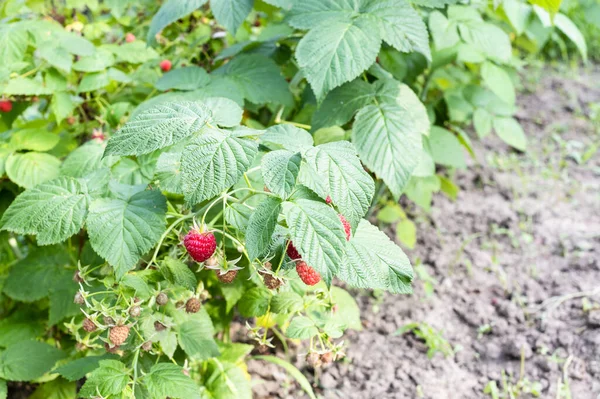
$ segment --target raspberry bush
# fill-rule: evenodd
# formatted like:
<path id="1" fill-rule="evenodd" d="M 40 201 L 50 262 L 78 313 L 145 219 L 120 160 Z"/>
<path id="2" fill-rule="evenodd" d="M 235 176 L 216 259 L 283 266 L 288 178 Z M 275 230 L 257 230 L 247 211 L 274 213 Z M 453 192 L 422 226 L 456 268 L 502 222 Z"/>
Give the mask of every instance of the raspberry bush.
<path id="1" fill-rule="evenodd" d="M 405 253 L 369 220 L 370 215 L 404 195 L 426 209 L 434 191 L 456 196 L 451 170 L 465 167 L 464 149 L 472 153 L 466 127 L 472 125 L 481 138 L 492 132 L 520 151 L 527 141 L 516 119 L 514 84 L 520 52 L 532 50 L 538 26 L 555 18 L 585 57 L 585 49 L 556 7 L 547 10 L 515 0 L 466 6 L 447 0 L 188 0 L 166 0 L 161 6 L 152 1 L 57 2 L 9 1 L 0 5 L 0 176 L 1 247 L 0 398 L 9 381 L 36 382 L 39 398 L 59 391 L 65 398 L 250 398 L 251 385 L 244 361 L 290 339 L 303 340 L 307 363 L 317 368 L 344 357 L 343 331 L 362 328 L 353 296 L 332 284 L 410 294 L 413 270 Z M 310 396 L 315 397 L 306 378 L 283 359 L 262 355 L 254 357 L 288 369 Z M 238 316 L 247 321 L 244 338 L 231 333 Z"/>

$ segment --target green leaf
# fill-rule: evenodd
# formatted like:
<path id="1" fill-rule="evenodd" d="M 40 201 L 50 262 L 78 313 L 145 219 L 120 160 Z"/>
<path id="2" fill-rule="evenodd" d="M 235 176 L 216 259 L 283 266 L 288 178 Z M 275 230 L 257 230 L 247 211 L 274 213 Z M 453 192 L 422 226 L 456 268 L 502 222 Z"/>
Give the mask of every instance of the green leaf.
<path id="1" fill-rule="evenodd" d="M 586 41 L 582 33 L 574 23 L 565 15 L 561 13 L 557 13 L 554 19 L 555 26 L 573 42 L 579 51 L 584 61 L 587 62 L 587 48 Z"/>
<path id="2" fill-rule="evenodd" d="M 51 327 L 68 317 L 78 315 L 80 311 L 79 305 L 74 303 L 73 298 L 78 288 L 72 284 L 68 287 L 51 290 L 50 297 L 49 310 L 48 323 Z"/>
<path id="3" fill-rule="evenodd" d="M 17 77 L 17 78 L 9 80 L 8 84 L 4 87 L 3 92 L 4 95 L 28 95 L 26 96 L 45 95 L 52 94 L 52 90 L 44 85 L 41 81 L 33 79 L 21 77 Z"/>
<path id="4" fill-rule="evenodd" d="M 56 122 L 59 124 L 66 118 L 71 115 L 76 106 L 76 104 L 71 97 L 71 95 L 65 92 L 58 92 L 53 95 L 51 102 L 50 107 L 56 118 Z"/>
<path id="5" fill-rule="evenodd" d="M 501 63 L 508 63 L 512 56 L 512 50 L 509 36 L 500 28 L 490 23 L 475 21 L 469 21 L 459 25 L 459 29 L 461 36 L 466 43 L 471 45 L 475 49 L 486 55 L 489 59 L 497 61 Z"/>
<path id="6" fill-rule="evenodd" d="M 10 146 L 15 150 L 28 150 L 44 152 L 49 150 L 56 146 L 60 139 L 59 135 L 48 132 L 45 128 L 27 128 L 16 131 L 11 137 Z"/>
<path id="7" fill-rule="evenodd" d="M 206 3 L 206 0 L 169 0 L 164 3 L 152 19 L 148 33 L 147 38 L 148 43 L 154 43 L 156 34 L 158 33 L 167 26 L 181 18 L 182 18 L 199 8 Z"/>
<path id="8" fill-rule="evenodd" d="M 343 215 L 347 217 L 352 226 L 356 226 L 361 218 L 365 215 L 371 203 L 374 194 L 375 186 L 373 180 L 364 169 L 356 154 L 356 150 L 350 142 L 344 141 L 339 141 L 320 145 L 309 150 L 304 155 L 307 169 L 300 174 L 300 182 L 313 190 L 323 198 L 330 197 L 334 205 L 338 207 Z M 313 178 L 305 178 L 307 172 Z"/>
<path id="9" fill-rule="evenodd" d="M 404 244 L 407 248 L 412 249 L 415 247 L 417 237 L 416 236 L 416 227 L 413 221 L 409 219 L 405 219 L 396 224 L 396 236 L 399 241 Z"/>
<path id="10" fill-rule="evenodd" d="M 328 92 L 344 83 L 354 79 L 375 62 L 381 43 L 381 39 L 377 24 L 370 18 L 364 16 L 360 16 L 355 19 L 335 20 L 329 20 L 327 24 L 318 25 L 309 31 L 300 41 L 297 47 L 296 56 L 298 64 L 311 86 L 318 102 L 322 101 Z"/>
<path id="11" fill-rule="evenodd" d="M 168 257 L 163 260 L 163 266 L 161 270 L 169 282 L 177 286 L 180 286 L 188 289 L 193 292 L 196 288 L 197 282 L 195 275 L 186 264 L 179 260 Z"/>
<path id="12" fill-rule="evenodd" d="M 71 279 L 73 272 L 65 268 L 65 266 L 71 264 L 71 260 L 67 252 L 62 247 L 56 246 L 50 247 L 38 247 L 31 251 L 27 256 L 13 265 L 3 287 L 3 292 L 10 297 L 16 300 L 24 302 L 32 302 L 43 298 L 49 295 L 52 289 L 64 288 L 66 281 L 69 285 L 73 285 Z"/>
<path id="13" fill-rule="evenodd" d="M 78 61 L 73 64 L 73 69 L 77 71 L 84 72 L 101 72 L 115 64 L 115 58 L 112 52 L 104 48 L 98 48 L 96 52 L 89 56 L 81 57 Z"/>
<path id="14" fill-rule="evenodd" d="M 145 280 L 140 276 L 136 274 L 128 273 L 121 279 L 120 284 L 123 286 L 133 289 L 136 296 L 142 299 L 147 299 L 151 297 L 153 292 Z"/>
<path id="15" fill-rule="evenodd" d="M 285 149 L 294 152 L 301 152 L 313 146 L 313 139 L 310 133 L 305 130 L 289 124 L 282 124 L 269 127 L 264 134 L 259 137 L 261 144 L 265 145 L 272 149 Z"/>
<path id="16" fill-rule="evenodd" d="M 101 360 L 98 367 L 90 374 L 79 393 L 80 396 L 87 397 L 95 396 L 99 394 L 103 396 L 115 395 L 120 395 L 130 381 L 130 372 L 122 362 L 115 360 Z"/>
<path id="17" fill-rule="evenodd" d="M 428 139 L 430 146 L 432 156 L 434 161 L 438 164 L 462 169 L 466 168 L 466 164 L 462 145 L 460 143 L 455 134 L 439 126 L 433 126 Z"/>
<path id="18" fill-rule="evenodd" d="M 287 328 L 285 332 L 287 337 L 294 339 L 309 339 L 317 335 L 319 331 L 314 322 L 309 318 L 305 316 L 297 316 L 292 319 L 290 324 Z"/>
<path id="19" fill-rule="evenodd" d="M 245 234 L 245 240 L 246 246 L 250 259 L 255 259 L 265 255 L 271 244 L 273 234 L 277 225 L 277 221 L 281 208 L 281 199 L 273 197 L 266 197 L 256 208 L 254 212 L 251 216 Z"/>
<path id="20" fill-rule="evenodd" d="M 15 313 L 10 316 L 0 320 L 0 347 L 4 347 L 11 346 L 17 342 L 24 341 L 34 340 L 45 332 L 45 326 L 40 322 L 32 321 L 32 314 L 22 313 Z"/>
<path id="21" fill-rule="evenodd" d="M 324 203 L 299 198 L 295 203 L 287 202 L 283 203 L 283 210 L 289 229 L 291 239 L 304 260 L 317 271 L 328 285 L 338 270 L 346 239 L 342 224 L 335 211 Z"/>
<path id="22" fill-rule="evenodd" d="M 370 105 L 363 108 L 357 114 L 352 133 L 352 138 L 361 159 L 369 169 L 373 170 L 387 185 L 395 198 L 399 198 L 413 171 L 418 164 L 421 151 L 421 134 L 411 119 L 410 112 L 395 104 L 381 103 L 377 105 Z"/>
<path id="23" fill-rule="evenodd" d="M 484 138 L 491 132 L 492 126 L 492 116 L 486 109 L 482 108 L 477 108 L 473 114 L 473 123 L 475 130 L 480 138 Z"/>
<path id="24" fill-rule="evenodd" d="M 106 354 L 98 356 L 89 356 L 75 360 L 60 366 L 53 371 L 59 374 L 69 381 L 76 381 L 82 379 L 87 374 L 98 368 L 100 361 L 109 359 L 115 355 Z"/>
<path id="25" fill-rule="evenodd" d="M 64 352 L 46 343 L 35 341 L 21 341 L 9 347 L 0 354 L 0 377 L 13 381 L 30 381 L 39 378 L 52 369 L 52 368 L 57 361 L 65 357 Z"/>
<path id="26" fill-rule="evenodd" d="M 256 155 L 258 147 L 258 142 L 244 137 L 245 133 L 242 129 L 240 132 L 232 132 L 211 128 L 204 128 L 201 134 L 194 137 L 183 154 L 182 161 L 182 172 L 183 188 L 186 200 L 189 204 L 195 204 L 215 196 L 232 186 L 239 180 L 252 163 Z"/>
<path id="27" fill-rule="evenodd" d="M 303 301 L 302 297 L 293 291 L 288 292 L 282 292 L 277 294 L 273 296 L 270 304 L 272 312 L 280 314 L 294 313 L 303 310 Z"/>
<path id="28" fill-rule="evenodd" d="M 331 317 L 331 321 L 333 322 L 358 331 L 362 330 L 362 324 L 360 318 L 360 310 L 356 301 L 352 295 L 347 291 L 339 287 L 332 287 L 331 292 L 332 298 L 332 302 L 338 306 L 338 310 Z"/>
<path id="29" fill-rule="evenodd" d="M 113 166 L 118 160 L 118 158 L 113 156 L 102 157 L 105 149 L 105 144 L 95 140 L 91 140 L 76 149 L 69 154 L 61 166 L 61 172 L 63 175 L 75 177 L 83 177 L 101 169 Z"/>
<path id="30" fill-rule="evenodd" d="M 502 140 L 511 146 L 521 151 L 526 151 L 527 140 L 524 132 L 520 124 L 514 118 L 508 117 L 495 117 L 493 120 L 493 126 L 496 133 Z"/>
<path id="31" fill-rule="evenodd" d="M 204 104 L 212 111 L 212 122 L 222 127 L 232 127 L 237 126 L 241 123 L 243 115 L 243 109 L 235 102 L 229 98 L 221 97 L 209 97 L 203 100 Z"/>
<path id="32" fill-rule="evenodd" d="M 345 253 L 340 265 L 338 277 L 351 286 L 359 288 L 384 289 L 393 293 L 400 293 L 407 294 L 412 292 L 411 282 L 413 278 L 413 272 L 409 260 L 401 249 L 396 245 L 382 232 L 365 220 L 362 220 L 353 236 L 346 247 Z"/>
<path id="33" fill-rule="evenodd" d="M 515 104 L 515 90 L 511 78 L 505 70 L 489 62 L 485 62 L 482 66 L 481 72 L 484 84 L 502 100 L 511 105 Z"/>
<path id="34" fill-rule="evenodd" d="M 4 66 L 9 68 L 23 60 L 29 43 L 27 30 L 22 28 L 21 24 L 11 23 L 3 23 L 0 27 L 0 57 L 3 61 Z"/>
<path id="35" fill-rule="evenodd" d="M 39 245 L 55 244 L 63 241 L 79 231 L 82 227 L 86 216 L 89 200 L 85 183 L 69 177 L 60 177 L 54 180 L 41 184 L 20 194 L 10 206 L 4 214 L 1 221 L 2 229 L 21 234 L 36 234 Z"/>
<path id="36" fill-rule="evenodd" d="M 316 396 L 313 391 L 311 385 L 305 376 L 295 367 L 291 364 L 280 358 L 273 356 L 266 355 L 268 356 L 258 355 L 260 356 L 254 356 L 255 359 L 267 361 L 277 365 L 285 369 L 287 373 L 293 377 L 298 382 L 302 389 L 306 392 L 310 399 L 316 399 Z"/>
<path id="37" fill-rule="evenodd" d="M 180 90 L 195 90 L 205 86 L 210 82 L 210 78 L 207 72 L 203 68 L 196 66 L 190 66 L 186 67 L 178 68 L 165 74 L 156 82 L 155 87 L 159 90 L 164 91 L 173 89 Z"/>
<path id="38" fill-rule="evenodd" d="M 196 360 L 205 360 L 214 357 L 219 356 L 219 350 L 213 337 L 214 333 L 212 322 L 205 309 L 203 308 L 198 312 L 177 327 L 177 336 L 179 344 L 188 356 Z"/>
<path id="39" fill-rule="evenodd" d="M 157 59 L 159 55 L 153 48 L 148 46 L 144 41 L 135 41 L 130 43 L 126 43 L 119 45 L 114 44 L 103 46 L 112 52 L 116 57 L 116 61 L 131 64 L 140 64 Z"/>
<path id="40" fill-rule="evenodd" d="M 181 168 L 181 160 L 183 153 L 183 146 L 177 145 L 172 147 L 168 150 L 162 151 L 157 161 L 154 178 L 154 182 L 159 186 L 161 190 L 173 193 L 183 194 L 183 188 Z"/>
<path id="41" fill-rule="evenodd" d="M 73 399 L 77 397 L 76 393 L 77 389 L 76 383 L 72 382 L 68 382 L 60 378 L 55 379 L 44 383 L 38 386 L 34 392 L 28 399 Z"/>
<path id="42" fill-rule="evenodd" d="M 300 168 L 301 157 L 300 153 L 296 153 L 286 150 L 275 150 L 264 155 L 261 161 L 261 167 L 263 179 L 269 190 L 284 199 L 290 195 L 296 185 L 296 181 Z"/>
<path id="43" fill-rule="evenodd" d="M 68 73 L 71 72 L 72 64 L 72 55 L 68 52 L 64 48 L 47 43 L 46 45 L 41 46 L 38 50 L 40 57 L 47 61 L 51 65 L 59 69 Z"/>
<path id="44" fill-rule="evenodd" d="M 343 125 L 350 121 L 356 112 L 361 108 L 371 103 L 375 95 L 375 91 L 374 86 L 361 79 L 356 79 L 351 82 L 345 84 L 329 92 L 317 111 L 313 114 L 312 125 L 313 131 L 323 127 Z"/>
<path id="45" fill-rule="evenodd" d="M 398 50 L 404 52 L 419 51 L 431 62 L 431 54 L 429 46 L 429 38 L 427 29 L 421 17 L 413 7 L 407 2 L 403 0 L 385 0 L 381 1 L 371 1 L 365 9 L 366 14 L 375 19 L 373 22 L 379 27 L 382 39 Z"/>
<path id="46" fill-rule="evenodd" d="M 379 81 L 375 84 L 377 101 L 396 105 L 408 111 L 410 119 L 414 124 L 416 130 L 423 135 L 427 135 L 430 127 L 430 123 L 427 111 L 424 105 L 410 87 L 393 79 L 389 79 Z"/>
<path id="47" fill-rule="evenodd" d="M 145 376 L 145 383 L 152 398 L 160 399 L 167 397 L 175 399 L 200 399 L 200 388 L 192 379 L 184 374 L 184 370 L 178 365 L 170 363 L 158 363 L 151 368 L 150 373 Z"/>
<path id="48" fill-rule="evenodd" d="M 540 6 L 541 7 L 547 11 L 552 15 L 556 14 L 559 11 L 562 0 L 529 0 L 529 3 Z"/>
<path id="49" fill-rule="evenodd" d="M 241 315 L 247 318 L 263 316 L 268 310 L 271 294 L 267 289 L 260 287 L 255 287 L 245 292 L 238 304 L 238 309 Z"/>
<path id="50" fill-rule="evenodd" d="M 47 181 L 56 178 L 59 174 L 60 160 L 53 156 L 45 153 L 31 152 L 25 153 L 13 153 L 7 159 L 5 165 L 6 173 L 11 180 L 20 186 L 26 188 L 30 188 Z"/>
<path id="51" fill-rule="evenodd" d="M 92 73 L 85 74 L 80 83 L 78 89 L 77 89 L 79 93 L 91 92 L 99 90 L 107 86 L 110 82 L 108 74 L 104 71 L 100 72 Z"/>
<path id="52" fill-rule="evenodd" d="M 146 254 L 156 243 L 165 229 L 166 199 L 159 191 L 141 191 L 126 200 L 103 198 L 95 200 L 91 203 L 87 220 L 87 227 L 91 244 L 94 250 L 114 267 L 117 278 L 120 279 L 126 272 L 134 267 L 142 255 Z"/>
<path id="53" fill-rule="evenodd" d="M 224 362 L 215 359 L 209 366 L 207 375 L 211 376 L 203 384 L 211 398 L 226 399 L 252 399 L 252 391 L 247 372 L 243 367 L 232 363 Z"/>
<path id="54" fill-rule="evenodd" d="M 273 60 L 262 55 L 256 54 L 242 54 L 234 58 L 211 73 L 215 76 L 222 76 L 231 81 L 237 86 L 245 99 L 255 104 L 276 103 L 291 106 L 294 102 L 287 83 L 281 74 L 280 69 Z"/>
<path id="55" fill-rule="evenodd" d="M 233 35 L 234 35 L 241 24 L 246 18 L 252 9 L 254 0 L 211 0 L 210 5 L 213 13 L 219 24 L 223 26 Z"/>
<path id="56" fill-rule="evenodd" d="M 0 399 L 7 399 L 8 391 L 8 389 L 6 381 L 2 379 L 0 379 Z"/>
<path id="57" fill-rule="evenodd" d="M 76 34 L 75 33 L 62 30 L 58 31 L 58 42 L 60 46 L 70 53 L 75 55 L 82 56 L 91 56 L 96 50 L 94 45 L 88 40 L 83 37 Z"/>
<path id="58" fill-rule="evenodd" d="M 146 154 L 158 149 L 172 145 L 200 131 L 206 124 L 211 116 L 210 110 L 201 102 L 183 102 L 158 104 L 141 112 L 126 124 L 109 139 L 105 154 L 120 155 L 137 155 Z"/>

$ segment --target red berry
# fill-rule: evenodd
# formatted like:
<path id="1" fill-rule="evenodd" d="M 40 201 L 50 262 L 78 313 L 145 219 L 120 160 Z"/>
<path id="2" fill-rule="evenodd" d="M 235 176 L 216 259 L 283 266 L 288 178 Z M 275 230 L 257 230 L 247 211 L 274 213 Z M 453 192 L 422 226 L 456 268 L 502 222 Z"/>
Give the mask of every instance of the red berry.
<path id="1" fill-rule="evenodd" d="M 12 102 L 11 102 L 7 100 L 3 100 L 1 101 L 0 102 L 0 112 L 8 113 L 9 112 L 12 110 Z"/>
<path id="2" fill-rule="evenodd" d="M 332 202 L 332 200 L 330 196 L 328 195 L 325 200 L 326 204 L 331 204 Z"/>
<path id="3" fill-rule="evenodd" d="M 128 43 L 134 42 L 136 39 L 135 35 L 131 33 L 127 33 L 125 37 L 125 41 Z"/>
<path id="4" fill-rule="evenodd" d="M 191 230 L 184 238 L 184 245 L 187 251 L 196 262 L 203 262 L 211 258 L 216 249 L 217 243 L 214 234 L 210 232 L 201 233 L 195 230 Z"/>
<path id="5" fill-rule="evenodd" d="M 349 241 L 351 236 L 351 226 L 350 224 L 342 214 L 338 214 L 338 216 L 344 228 L 344 229 L 346 236 L 347 241 Z"/>
<path id="6" fill-rule="evenodd" d="M 163 72 L 167 72 L 171 69 L 172 65 L 171 61 L 169 60 L 162 60 L 159 65 L 161 69 Z"/>
<path id="7" fill-rule="evenodd" d="M 321 279 L 320 274 L 311 267 L 307 265 L 305 261 L 299 261 L 296 265 L 296 270 L 301 280 L 307 285 L 312 286 L 318 283 Z"/>
<path id="8" fill-rule="evenodd" d="M 287 255 L 293 260 L 300 260 L 301 258 L 301 256 L 291 241 L 288 243 L 287 250 Z"/>

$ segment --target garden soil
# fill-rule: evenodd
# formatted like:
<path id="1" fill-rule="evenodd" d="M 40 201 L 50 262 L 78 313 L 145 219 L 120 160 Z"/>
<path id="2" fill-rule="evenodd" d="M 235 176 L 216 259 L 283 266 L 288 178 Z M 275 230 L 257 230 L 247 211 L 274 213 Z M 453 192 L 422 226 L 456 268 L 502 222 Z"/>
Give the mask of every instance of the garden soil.
<path id="1" fill-rule="evenodd" d="M 390 399 L 414 398 L 457 399 L 485 398 L 484 388 L 494 380 L 501 395 L 504 384 L 520 385 L 522 392 L 537 381 L 542 398 L 596 399 L 600 397 L 600 222 L 600 150 L 590 157 L 592 145 L 600 143 L 599 129 L 589 117 L 600 112 L 600 68 L 584 71 L 540 71 L 538 80 L 531 71 L 524 75 L 525 89 L 518 99 L 519 109 L 517 116 L 529 139 L 527 153 L 515 153 L 493 136 L 473 141 L 476 159 L 470 159 L 468 169 L 456 173 L 455 180 L 461 189 L 456 202 L 441 194 L 435 195 L 432 210 L 428 213 L 404 203 L 418 225 L 418 241 L 414 250 L 407 252 L 413 264 L 422 264 L 421 278 L 415 278 L 413 296 L 374 295 L 367 291 L 354 291 L 360 307 L 363 330 L 348 332 L 344 339 L 348 345 L 346 359 L 315 372 L 305 364 L 300 347 L 294 361 L 313 384 L 317 395 L 325 398 Z M 300 398 L 306 396 L 285 372 L 273 365 L 252 360 L 249 370 L 256 382 L 253 389 L 256 398 Z M 412 332 L 396 335 L 397 330 L 412 322 L 424 323 L 439 332 L 454 350 L 448 357 L 439 352 L 428 358 L 428 346 Z M 433 293 L 427 294 L 423 270 L 430 276 Z M 390 227 L 388 234 L 393 238 L 396 232 Z M 519 398 L 532 397 L 524 392 Z"/>

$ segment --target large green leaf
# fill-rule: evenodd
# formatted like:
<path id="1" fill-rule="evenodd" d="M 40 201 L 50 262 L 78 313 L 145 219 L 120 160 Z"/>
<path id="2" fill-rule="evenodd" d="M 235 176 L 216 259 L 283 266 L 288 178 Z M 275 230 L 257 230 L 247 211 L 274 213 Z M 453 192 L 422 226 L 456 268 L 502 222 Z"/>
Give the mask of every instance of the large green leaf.
<path id="1" fill-rule="evenodd" d="M 260 54 L 241 54 L 214 71 L 212 75 L 219 76 L 223 76 L 234 83 L 242 93 L 245 99 L 255 104 L 274 103 L 284 104 L 289 106 L 293 105 L 293 99 L 287 83 L 281 74 L 280 69 L 274 61 Z"/>
<path id="2" fill-rule="evenodd" d="M 10 145 L 13 149 L 18 150 L 48 151 L 57 145 L 60 139 L 58 135 L 47 131 L 45 128 L 26 128 L 17 131 L 11 136 Z"/>
<path id="3" fill-rule="evenodd" d="M 374 194 L 375 186 L 373 180 L 364 169 L 356 154 L 356 150 L 350 142 L 344 141 L 339 141 L 316 146 L 305 152 L 304 156 L 305 162 L 300 177 L 300 182 L 310 188 L 325 199 L 328 195 L 334 204 L 348 219 L 352 226 L 356 226 L 361 218 L 365 215 L 371 203 Z"/>
<path id="4" fill-rule="evenodd" d="M 299 65 L 312 88 L 318 101 L 321 102 L 329 91 L 355 78 L 375 62 L 381 43 L 380 33 L 377 24 L 371 19 L 364 16 L 355 19 L 335 20 L 329 20 L 326 24 L 318 25 L 310 30 L 300 41 L 297 47 L 296 56 Z"/>
<path id="5" fill-rule="evenodd" d="M 466 165 L 463 148 L 455 134 L 439 126 L 432 127 L 430 135 L 428 139 L 433 160 L 438 164 L 458 168 L 465 168 Z"/>
<path id="6" fill-rule="evenodd" d="M 21 341 L 11 346 L 0 354 L 0 377 L 13 381 L 30 381 L 38 378 L 50 371 L 56 362 L 65 357 L 64 352 L 46 343 L 35 341 Z"/>
<path id="7" fill-rule="evenodd" d="M 296 180 L 300 169 L 300 165 L 302 157 L 299 152 L 294 152 L 286 150 L 275 150 L 264 155 L 261 161 L 261 167 L 263 179 L 267 187 L 272 192 L 284 199 L 290 195 L 296 184 Z"/>
<path id="8" fill-rule="evenodd" d="M 305 316 L 300 315 L 293 318 L 286 330 L 286 336 L 293 339 L 301 339 L 306 340 L 311 338 L 317 335 L 319 331 L 314 321 L 309 318 Z"/>
<path id="9" fill-rule="evenodd" d="M 31 188 L 39 184 L 55 178 L 59 175 L 60 161 L 59 159 L 49 154 L 36 152 L 29 152 L 25 153 L 13 153 L 7 159 L 5 165 L 6 173 L 11 180 L 20 186 L 27 188 Z"/>
<path id="10" fill-rule="evenodd" d="M 344 125 L 350 120 L 359 109 L 371 103 L 375 95 L 375 90 L 373 86 L 361 79 L 356 79 L 337 88 L 328 93 L 326 98 L 313 115 L 312 122 L 312 129 L 316 130 L 323 127 Z"/>
<path id="11" fill-rule="evenodd" d="M 184 374 L 184 370 L 178 365 L 170 363 L 158 363 L 152 367 L 149 374 L 145 376 L 145 384 L 152 398 L 156 399 L 169 397 L 175 399 L 200 399 L 200 388 L 190 377 Z"/>
<path id="12" fill-rule="evenodd" d="M 4 95 L 26 95 L 31 96 L 52 94 L 52 90 L 44 85 L 40 80 L 22 77 L 18 77 L 10 80 L 2 90 Z"/>
<path id="13" fill-rule="evenodd" d="M 222 361 L 215 359 L 209 366 L 206 376 L 210 376 L 203 384 L 211 398 L 226 399 L 252 399 L 252 391 L 250 381 L 247 372 L 243 366 L 232 363 Z"/>
<path id="14" fill-rule="evenodd" d="M 105 144 L 99 141 L 93 140 L 87 142 L 70 153 L 61 166 L 61 172 L 63 175 L 75 177 L 83 177 L 102 168 L 107 168 L 112 166 L 118 161 L 118 157 L 112 156 L 107 156 L 103 158 L 103 154 L 105 150 Z"/>
<path id="15" fill-rule="evenodd" d="M 173 193 L 183 194 L 183 190 L 181 160 L 183 153 L 183 144 L 187 143 L 185 141 L 181 143 L 161 152 L 157 161 L 154 178 L 154 182 L 159 186 L 161 190 Z"/>
<path id="16" fill-rule="evenodd" d="M 467 21 L 459 25 L 459 29 L 461 36 L 465 42 L 473 46 L 473 48 L 483 53 L 490 59 L 503 63 L 508 63 L 512 56 L 512 50 L 509 36 L 499 27 L 490 23 L 478 21 Z"/>
<path id="17" fill-rule="evenodd" d="M 105 397 L 115 395 L 120 395 L 130 381 L 130 372 L 122 362 L 115 360 L 101 360 L 98 367 L 90 374 L 80 391 L 78 396 L 85 397 L 92 397 L 99 394 Z"/>
<path id="18" fill-rule="evenodd" d="M 501 99 L 511 106 L 515 103 L 515 90 L 511 79 L 506 71 L 490 62 L 487 62 L 482 65 L 481 72 L 484 84 Z"/>
<path id="19" fill-rule="evenodd" d="M 554 19 L 554 22 L 557 28 L 563 33 L 575 44 L 581 55 L 584 61 L 587 62 L 587 46 L 585 38 L 575 23 L 565 15 L 561 13 L 557 13 Z"/>
<path id="20" fill-rule="evenodd" d="M 352 133 L 353 142 L 356 147 L 361 159 L 367 167 L 376 173 L 387 185 L 395 198 L 399 198 L 413 171 L 418 164 L 421 151 L 421 132 L 417 129 L 409 111 L 395 104 L 381 103 L 377 105 L 370 105 L 363 108 L 357 114 Z"/>
<path id="21" fill-rule="evenodd" d="M 2 229 L 11 231 L 21 234 L 37 234 L 38 245 L 46 245 L 62 242 L 80 230 L 84 222 L 89 204 L 89 199 L 85 183 L 69 177 L 60 177 L 54 180 L 43 183 L 20 194 L 5 212 L 1 221 Z"/>
<path id="22" fill-rule="evenodd" d="M 210 3 L 211 9 L 219 24 L 223 26 L 234 36 L 238 28 L 251 11 L 253 6 L 254 0 L 211 0 Z"/>
<path id="23" fill-rule="evenodd" d="M 201 310 L 182 323 L 177 328 L 177 337 L 179 344 L 188 356 L 197 360 L 205 360 L 219 355 L 219 350 L 213 337 L 214 333 L 212 322 L 205 309 L 203 307 Z"/>
<path id="24" fill-rule="evenodd" d="M 402 250 L 396 245 L 382 232 L 365 220 L 362 219 L 354 235 L 346 247 L 340 266 L 338 277 L 353 287 L 377 289 L 384 289 L 394 293 L 402 293 L 406 294 L 412 292 L 411 282 L 413 278 L 413 273 L 410 262 Z"/>
<path id="25" fill-rule="evenodd" d="M 254 287 L 243 294 L 238 304 L 238 310 L 242 316 L 247 318 L 254 317 L 259 317 L 264 315 L 268 312 L 271 295 L 270 291 L 262 287 Z"/>
<path id="26" fill-rule="evenodd" d="M 0 27 L 0 57 L 3 61 L 3 67 L 11 68 L 13 64 L 19 63 L 24 57 L 29 43 L 27 31 L 20 24 L 14 23 L 3 23 Z"/>
<path id="27" fill-rule="evenodd" d="M 243 136 L 247 134 L 244 130 L 233 132 L 211 128 L 204 128 L 201 135 L 195 137 L 188 146 L 182 157 L 183 188 L 187 203 L 194 204 L 215 196 L 236 183 L 252 163 L 257 153 L 258 142 Z"/>
<path id="28" fill-rule="evenodd" d="M 305 150 L 313 146 L 313 136 L 305 130 L 289 124 L 280 124 L 268 128 L 263 135 L 259 137 L 261 144 L 262 144 L 274 150 L 277 149 L 285 149 L 293 152 L 297 152 Z"/>
<path id="29" fill-rule="evenodd" d="M 69 381 L 76 381 L 85 377 L 86 374 L 91 372 L 98 368 L 100 361 L 116 357 L 116 355 L 106 354 L 105 355 L 93 356 L 89 356 L 75 360 L 57 367 L 54 371 Z"/>
<path id="30" fill-rule="evenodd" d="M 511 117 L 495 117 L 492 122 L 496 134 L 505 142 L 511 146 L 521 151 L 526 151 L 527 140 L 524 132 L 518 121 Z"/>
<path id="31" fill-rule="evenodd" d="M 180 90 L 195 90 L 205 86 L 210 82 L 210 78 L 207 72 L 203 68 L 196 66 L 187 66 L 189 67 L 177 68 L 165 74 L 156 82 L 155 87 L 162 91 L 173 89 Z"/>
<path id="32" fill-rule="evenodd" d="M 324 203 L 304 199 L 300 199 L 293 202 L 284 202 L 283 210 L 288 226 L 290 235 L 294 245 L 301 255 L 303 260 L 318 271 L 325 282 L 329 285 L 340 266 L 340 261 L 346 241 L 343 227 L 335 211 Z"/>
<path id="33" fill-rule="evenodd" d="M 141 191 L 127 199 L 117 199 L 101 198 L 92 202 L 86 224 L 91 244 L 95 251 L 113 266 L 116 274 L 119 279 L 139 261 L 140 257 L 146 253 L 154 246 L 165 229 L 166 198 L 158 191 Z"/>
<path id="34" fill-rule="evenodd" d="M 112 52 L 104 48 L 98 48 L 95 53 L 89 56 L 81 57 L 78 61 L 73 64 L 73 69 L 77 71 L 84 72 L 98 72 L 103 71 L 107 68 L 113 66 L 115 62 L 115 58 Z"/>
<path id="35" fill-rule="evenodd" d="M 201 130 L 211 118 L 211 112 L 202 102 L 186 102 L 161 103 L 147 109 L 140 113 L 126 124 L 108 140 L 105 153 L 109 155 L 137 155 L 146 154 L 158 149 L 174 144 Z"/>
<path id="36" fill-rule="evenodd" d="M 146 40 L 150 43 L 154 43 L 156 34 L 158 33 L 167 26 L 179 19 L 184 17 L 205 4 L 207 0 L 169 0 L 164 3 L 152 19 Z"/>
<path id="37" fill-rule="evenodd" d="M 414 124 L 416 130 L 422 134 L 427 135 L 430 127 L 430 123 L 427 111 L 424 105 L 410 87 L 393 79 L 387 79 L 375 82 L 376 96 L 377 101 L 385 103 L 394 104 L 408 111 L 410 119 Z"/>
<path id="38" fill-rule="evenodd" d="M 169 257 L 165 258 L 161 267 L 161 271 L 167 280 L 171 283 L 177 286 L 184 287 L 193 292 L 196 288 L 197 284 L 197 280 L 193 271 L 185 263 L 180 260 Z"/>
<path id="39" fill-rule="evenodd" d="M 556 14 L 559 11 L 562 0 L 529 0 L 529 3 L 540 6 L 541 7 L 547 11 L 552 15 Z"/>
<path id="40" fill-rule="evenodd" d="M 251 259 L 255 259 L 265 254 L 271 244 L 274 231 L 277 224 L 277 220 L 281 209 L 281 199 L 273 197 L 266 197 L 256 208 L 254 212 L 251 216 L 245 234 L 246 248 Z"/>

